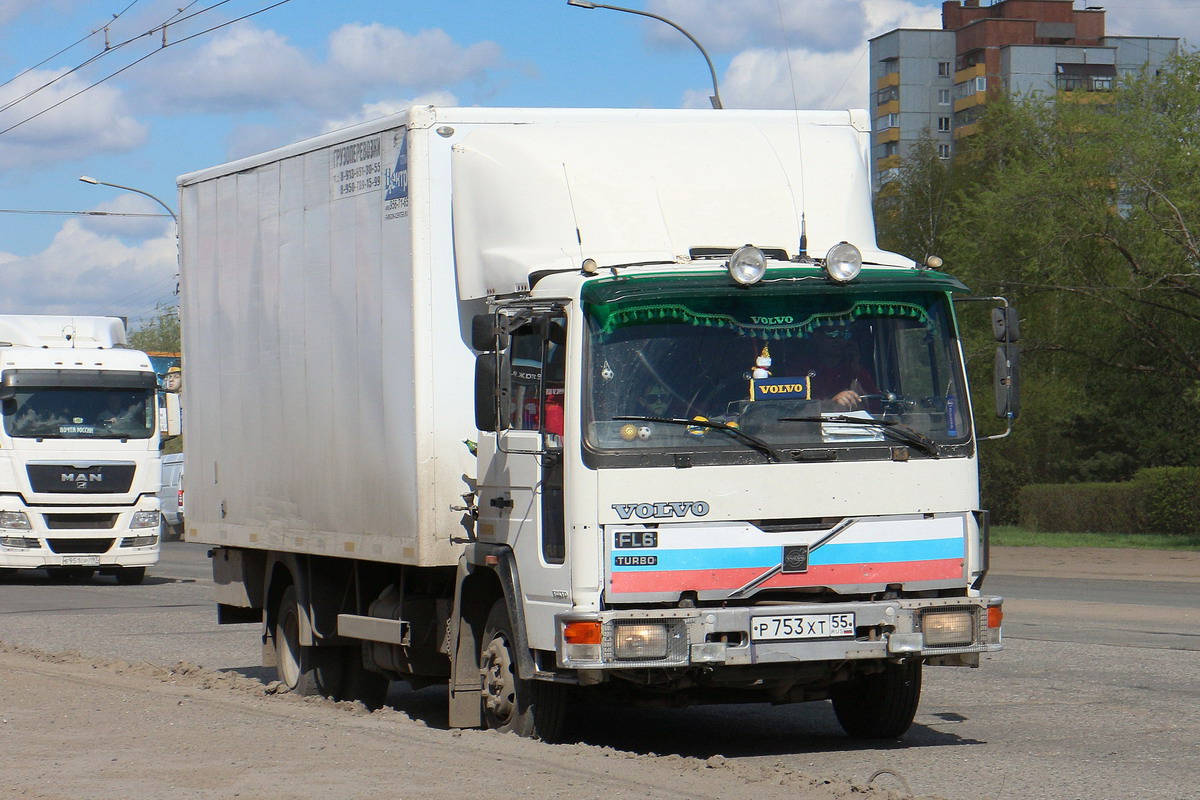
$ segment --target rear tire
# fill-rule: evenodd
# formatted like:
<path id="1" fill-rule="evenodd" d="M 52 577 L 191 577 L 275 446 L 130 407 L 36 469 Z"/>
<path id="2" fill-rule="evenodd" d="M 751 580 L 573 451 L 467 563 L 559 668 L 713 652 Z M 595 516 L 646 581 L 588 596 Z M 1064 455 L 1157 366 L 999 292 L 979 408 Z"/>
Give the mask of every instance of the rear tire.
<path id="1" fill-rule="evenodd" d="M 910 660 L 899 664 L 887 663 L 882 672 L 862 676 L 852 681 L 835 687 L 832 693 L 833 707 L 838 720 L 845 732 L 852 738 L 865 739 L 895 738 L 901 736 L 910 728 L 919 703 L 922 681 L 922 663 L 918 660 Z"/>
<path id="2" fill-rule="evenodd" d="M 304 696 L 322 696 L 336 698 L 341 679 L 343 654 L 340 648 L 325 648 L 301 645 L 300 640 L 300 629 L 301 611 L 295 586 L 290 584 L 285 590 L 281 598 L 276 615 L 273 642 L 275 648 L 277 677 L 291 692 Z"/>
<path id="3" fill-rule="evenodd" d="M 494 604 L 486 621 L 481 645 L 480 662 L 483 675 L 482 688 L 483 718 L 487 727 L 500 732 L 511 732 L 520 736 L 553 743 L 560 740 L 565 724 L 568 699 L 565 686 L 545 681 L 520 679 L 517 673 L 515 639 L 506 603 L 502 598 Z"/>
<path id="4" fill-rule="evenodd" d="M 368 670 L 363 663 L 363 645 L 343 648 L 342 683 L 337 696 L 339 700 L 362 703 L 366 708 L 373 711 L 382 707 L 385 703 L 391 681 L 384 675 Z"/>

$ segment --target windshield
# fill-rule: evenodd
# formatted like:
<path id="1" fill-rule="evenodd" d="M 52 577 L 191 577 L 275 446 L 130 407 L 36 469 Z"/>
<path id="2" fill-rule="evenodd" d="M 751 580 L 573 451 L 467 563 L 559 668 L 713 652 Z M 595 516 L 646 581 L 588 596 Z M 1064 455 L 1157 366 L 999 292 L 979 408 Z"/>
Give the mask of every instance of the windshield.
<path id="1" fill-rule="evenodd" d="M 31 388 L 19 389 L 13 398 L 4 400 L 2 409 L 5 433 L 14 437 L 41 438 L 148 438 L 154 434 L 154 399 L 150 390 L 132 389 L 55 387 Z"/>
<path id="2" fill-rule="evenodd" d="M 694 290 L 656 283 L 651 293 L 643 282 L 592 283 L 583 296 L 588 325 L 586 441 L 591 453 L 614 456 L 691 453 L 702 456 L 720 451 L 744 451 L 754 443 L 716 425 L 682 424 L 677 420 L 698 420 L 733 427 L 777 449 L 844 448 L 843 456 L 884 457 L 898 444 L 898 431 L 930 440 L 918 452 L 939 456 L 941 446 L 967 442 L 969 434 L 960 362 L 946 294 L 941 291 L 895 291 L 880 287 L 800 289 L 798 283 L 742 289 L 713 284 Z"/>

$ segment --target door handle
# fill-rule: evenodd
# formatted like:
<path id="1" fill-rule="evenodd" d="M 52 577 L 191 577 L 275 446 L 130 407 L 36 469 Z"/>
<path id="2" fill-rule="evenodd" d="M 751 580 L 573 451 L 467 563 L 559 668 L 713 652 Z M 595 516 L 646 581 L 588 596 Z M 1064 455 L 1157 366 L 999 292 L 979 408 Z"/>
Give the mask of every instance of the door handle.
<path id="1" fill-rule="evenodd" d="M 496 508 L 505 509 L 509 509 L 513 508 L 514 504 L 510 498 L 504 497 L 494 497 L 489 500 L 489 505 Z"/>

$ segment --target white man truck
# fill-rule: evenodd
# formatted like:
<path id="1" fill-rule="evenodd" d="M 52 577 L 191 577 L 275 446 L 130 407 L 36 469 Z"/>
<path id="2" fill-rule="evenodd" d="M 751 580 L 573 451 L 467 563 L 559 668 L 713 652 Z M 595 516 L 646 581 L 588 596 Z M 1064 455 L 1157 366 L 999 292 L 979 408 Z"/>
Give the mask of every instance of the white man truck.
<path id="1" fill-rule="evenodd" d="M 0 407 L 3 423 L 0 433 L 0 569 L 43 569 L 56 579 L 83 579 L 97 573 L 113 575 L 119 584 L 137 584 L 159 557 L 160 512 L 157 498 L 160 470 L 160 431 L 155 374 L 147 354 L 126 348 L 125 322 L 112 317 L 0 315 Z"/>
<path id="2" fill-rule="evenodd" d="M 844 729 L 855 737 L 892 737 L 907 731 L 918 705 L 923 665 L 973 666 L 1001 646 L 1001 599 L 981 592 L 987 565 L 986 515 L 979 507 L 976 440 L 952 298 L 966 288 L 954 278 L 877 248 L 871 209 L 865 112 L 419 108 L 181 178 L 184 351 L 189 373 L 187 541 L 211 544 L 219 620 L 262 623 L 264 660 L 291 689 L 379 704 L 390 680 L 449 684 L 449 723 L 554 739 L 578 695 L 632 703 L 779 703 L 831 699 Z"/>

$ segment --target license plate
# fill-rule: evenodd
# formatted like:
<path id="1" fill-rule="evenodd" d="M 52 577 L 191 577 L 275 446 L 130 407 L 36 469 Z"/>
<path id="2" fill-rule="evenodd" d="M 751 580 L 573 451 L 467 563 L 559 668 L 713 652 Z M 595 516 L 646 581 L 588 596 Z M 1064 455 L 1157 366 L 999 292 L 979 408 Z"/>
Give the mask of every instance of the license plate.
<path id="1" fill-rule="evenodd" d="M 63 556 L 62 561 L 62 566 L 99 566 L 100 560 L 99 555 L 78 555 L 76 556 Z"/>
<path id="2" fill-rule="evenodd" d="M 751 638 L 756 641 L 777 640 L 792 640 L 849 637 L 853 636 L 855 631 L 855 615 L 851 613 L 834 613 L 828 614 L 786 615 L 753 617 L 751 621 Z"/>

